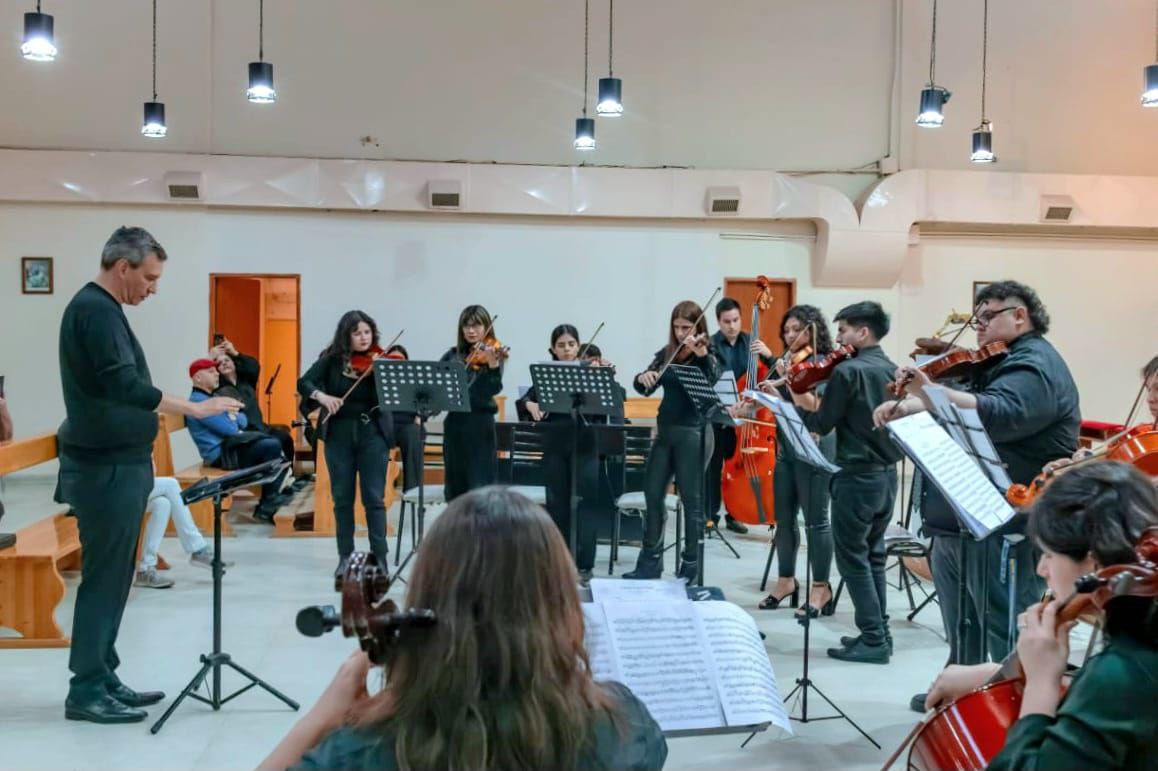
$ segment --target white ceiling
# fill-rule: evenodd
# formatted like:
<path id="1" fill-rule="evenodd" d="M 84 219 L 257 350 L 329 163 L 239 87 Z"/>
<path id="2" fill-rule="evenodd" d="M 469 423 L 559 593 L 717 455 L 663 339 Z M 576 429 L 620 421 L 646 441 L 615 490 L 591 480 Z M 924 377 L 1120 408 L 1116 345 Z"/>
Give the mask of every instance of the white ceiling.
<path id="1" fill-rule="evenodd" d="M 326 157 L 488 161 L 522 163 L 826 170 L 858 168 L 889 153 L 891 104 L 899 110 L 894 147 L 906 167 L 966 168 L 969 132 L 978 123 L 981 0 L 941 0 L 937 80 L 954 91 L 945 128 L 936 133 L 912 127 L 918 92 L 927 75 L 930 0 L 843 0 L 619 0 L 615 21 L 615 70 L 624 80 L 625 118 L 598 121 L 599 150 L 585 155 L 570 148 L 574 120 L 582 106 L 582 2 L 578 0 L 266 0 L 266 59 L 274 63 L 279 102 L 263 108 L 244 101 L 246 63 L 257 56 L 257 0 L 160 0 L 158 89 L 168 111 L 169 137 L 160 142 L 140 137 L 141 103 L 150 96 L 150 4 L 145 0 L 44 0 L 44 11 L 55 15 L 60 59 L 51 65 L 24 62 L 18 54 L 22 15 L 35 0 L 0 0 L 0 146 Z M 989 107 L 1001 169 L 1158 175 L 1157 111 L 1138 107 L 1142 67 L 1154 60 L 1154 0 L 991 0 Z M 592 0 L 590 88 L 607 69 L 607 0 Z M 901 61 L 893 99 L 894 61 Z"/>

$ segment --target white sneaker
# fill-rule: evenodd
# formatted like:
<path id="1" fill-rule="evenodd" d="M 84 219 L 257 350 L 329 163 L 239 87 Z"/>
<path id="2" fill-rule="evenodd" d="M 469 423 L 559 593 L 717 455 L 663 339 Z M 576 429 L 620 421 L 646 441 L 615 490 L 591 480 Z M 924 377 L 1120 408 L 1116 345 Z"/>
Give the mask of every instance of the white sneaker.
<path id="1" fill-rule="evenodd" d="M 214 554 L 211 548 L 207 547 L 191 555 L 190 560 L 191 565 L 208 569 L 212 569 L 212 565 Z M 235 562 L 223 560 L 222 564 L 224 568 L 232 567 Z"/>
<path id="2" fill-rule="evenodd" d="M 134 583 L 135 586 L 147 588 L 162 589 L 174 586 L 174 580 L 160 576 L 155 568 L 149 568 L 148 570 L 142 571 L 137 571 Z"/>

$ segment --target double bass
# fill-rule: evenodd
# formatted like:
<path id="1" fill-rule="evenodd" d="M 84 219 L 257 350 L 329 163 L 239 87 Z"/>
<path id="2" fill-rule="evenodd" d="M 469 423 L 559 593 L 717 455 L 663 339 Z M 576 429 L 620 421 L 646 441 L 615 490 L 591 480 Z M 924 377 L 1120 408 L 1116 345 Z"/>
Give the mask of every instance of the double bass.
<path id="1" fill-rule="evenodd" d="M 773 489 L 773 476 L 776 457 L 776 426 L 774 414 L 766 407 L 757 408 L 736 430 L 737 436 L 736 448 L 724 462 L 721 479 L 722 497 L 728 512 L 733 518 L 748 524 L 775 524 Z M 749 351 L 748 369 L 737 381 L 738 393 L 755 388 L 756 384 L 767 378 L 770 369 L 755 352 Z M 766 277 L 760 275 L 756 280 L 760 292 L 753 304 L 750 330 L 754 339 L 759 333 L 760 312 L 772 308 L 772 285 Z"/>
<path id="2" fill-rule="evenodd" d="M 990 683 L 943 706 L 914 729 L 881 770 L 888 769 L 911 742 L 906 768 L 918 771 L 954 771 L 986 767 L 1003 748 L 1008 731 L 1020 715 L 1025 679 L 1014 651 Z M 1104 609 L 1109 601 L 1119 596 L 1158 597 L 1158 528 L 1150 528 L 1144 532 L 1136 548 L 1138 563 L 1113 565 L 1078 579 L 1073 593 L 1066 600 L 1057 615 L 1058 626 L 1074 620 L 1087 611 Z"/>

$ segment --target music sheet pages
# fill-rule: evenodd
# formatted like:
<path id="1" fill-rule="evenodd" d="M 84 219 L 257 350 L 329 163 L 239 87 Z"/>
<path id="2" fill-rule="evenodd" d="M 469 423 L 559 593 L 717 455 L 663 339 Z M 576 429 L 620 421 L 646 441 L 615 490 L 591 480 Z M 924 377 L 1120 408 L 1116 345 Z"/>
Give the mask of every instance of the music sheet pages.
<path id="1" fill-rule="evenodd" d="M 981 539 L 1010 520 L 1015 512 L 973 459 L 939 426 L 928 412 L 922 412 L 887 423 L 888 429 L 904 450 L 941 491 L 958 516 L 975 538 Z"/>
<path id="2" fill-rule="evenodd" d="M 595 680 L 615 680 L 626 684 L 646 705 L 664 731 L 710 729 L 771 723 L 791 733 L 790 723 L 766 652 L 752 618 L 732 603 L 716 601 L 688 602 L 682 583 L 670 581 L 638 581 L 633 584 L 673 584 L 680 589 L 681 599 L 659 587 L 652 588 L 647 602 L 622 601 L 622 593 L 610 601 L 606 590 L 601 593 L 605 599 L 583 604 L 586 623 L 586 644 Z"/>

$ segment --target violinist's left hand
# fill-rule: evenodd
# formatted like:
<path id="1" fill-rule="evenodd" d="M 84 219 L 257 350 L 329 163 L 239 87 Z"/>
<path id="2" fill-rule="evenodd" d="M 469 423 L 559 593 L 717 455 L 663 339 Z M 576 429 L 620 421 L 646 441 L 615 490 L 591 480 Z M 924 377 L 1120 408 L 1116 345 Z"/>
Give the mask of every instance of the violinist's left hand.
<path id="1" fill-rule="evenodd" d="M 754 339 L 750 347 L 750 351 L 766 358 L 771 358 L 773 354 L 767 345 L 762 341 L 758 339 Z"/>
<path id="2" fill-rule="evenodd" d="M 924 386 L 929 385 L 933 382 L 924 371 L 914 366 L 905 366 L 897 368 L 896 377 L 899 382 L 907 382 L 905 388 L 906 393 L 916 396 Z"/>
<path id="3" fill-rule="evenodd" d="M 757 385 L 757 389 L 763 392 L 776 395 L 777 391 L 775 387 L 770 380 L 761 380 Z"/>
<path id="4" fill-rule="evenodd" d="M 1069 632 L 1077 622 L 1073 621 L 1058 625 L 1057 615 L 1062 603 L 1058 600 L 1052 600 L 1048 604 L 1036 603 L 1019 616 L 1020 634 L 1017 647 L 1018 656 L 1027 679 L 1027 685 L 1031 683 L 1052 684 L 1055 692 L 1066 669 L 1069 653 Z"/>
<path id="5" fill-rule="evenodd" d="M 482 354 L 483 358 L 487 366 L 491 369 L 497 369 L 501 362 L 501 355 L 499 349 L 494 346 L 487 346 L 483 349 Z"/>

